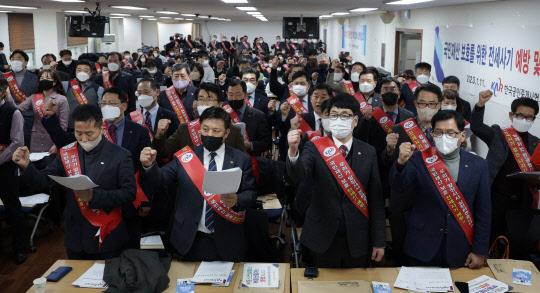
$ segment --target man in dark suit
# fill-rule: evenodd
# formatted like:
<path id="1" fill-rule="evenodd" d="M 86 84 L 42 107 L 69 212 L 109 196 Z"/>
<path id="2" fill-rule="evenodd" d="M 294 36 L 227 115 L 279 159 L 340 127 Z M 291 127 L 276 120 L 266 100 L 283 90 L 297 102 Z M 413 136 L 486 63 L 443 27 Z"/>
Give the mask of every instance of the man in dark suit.
<path id="1" fill-rule="evenodd" d="M 451 89 L 459 93 L 460 87 L 460 80 L 455 76 L 448 76 L 444 78 L 442 82 L 443 90 Z M 470 122 L 471 118 L 471 106 L 469 102 L 465 100 L 460 97 L 458 97 L 461 103 L 463 110 L 463 115 L 465 120 Z"/>
<path id="2" fill-rule="evenodd" d="M 403 84 L 401 88 L 401 94 L 400 101 L 398 101 L 399 105 L 405 108 L 410 111 L 415 115 L 418 115 L 417 110 L 414 103 L 415 99 L 415 92 L 416 88 L 422 85 L 430 84 L 432 85 L 434 84 L 428 81 L 431 75 L 431 70 L 432 66 L 428 63 L 424 62 L 420 62 L 415 65 L 415 80 L 408 82 Z"/>
<path id="3" fill-rule="evenodd" d="M 329 99 L 333 96 L 333 92 L 329 86 L 325 84 L 317 84 L 314 91 L 310 98 L 310 102 L 314 111 L 304 114 L 298 115 L 291 119 L 290 126 L 291 124 L 291 129 L 299 129 L 300 127 L 301 119 L 305 120 L 306 122 L 313 131 L 321 131 L 321 135 L 324 130 L 330 131 L 328 129 L 324 129 L 323 116 L 323 112 L 321 107 L 323 102 Z"/>
<path id="4" fill-rule="evenodd" d="M 9 68 L 10 67 L 4 52 L 4 45 L 1 41 L 0 44 L 0 72 L 4 72 L 8 70 Z"/>
<path id="5" fill-rule="evenodd" d="M 171 90 L 174 89 L 173 96 L 177 96 L 179 98 L 185 109 L 190 121 L 194 119 L 193 107 L 194 97 L 194 93 L 198 89 L 190 84 L 190 70 L 189 66 L 185 63 L 180 63 L 172 66 L 171 70 L 172 72 L 172 78 L 173 86 L 168 88 L 167 90 Z M 162 91 L 158 98 L 158 104 L 168 110 L 175 112 L 175 111 L 170 101 L 166 91 Z M 182 118 L 178 117 L 180 122 L 184 122 Z"/>
<path id="6" fill-rule="evenodd" d="M 268 113 L 268 104 L 269 100 L 265 92 L 257 89 L 259 82 L 260 72 L 251 68 L 242 71 L 240 75 L 241 80 L 242 80 L 246 83 L 248 96 L 247 99 L 248 103 L 252 108 L 257 109 L 261 111 L 266 114 Z"/>
<path id="7" fill-rule="evenodd" d="M 233 123 L 243 122 L 245 125 L 246 136 L 244 141 L 246 149 L 249 153 L 255 156 L 259 156 L 264 153 L 270 150 L 272 146 L 272 136 L 270 127 L 266 115 L 260 110 L 248 106 L 245 102 L 248 96 L 246 83 L 244 81 L 235 79 L 230 81 L 229 83 L 227 95 L 228 95 L 228 106 L 223 107 L 230 113 Z"/>
<path id="8" fill-rule="evenodd" d="M 368 263 L 368 255 L 372 247 L 371 260 L 380 261 L 384 255 L 384 248 L 386 244 L 385 229 L 384 202 L 382 195 L 375 149 L 362 141 L 353 138 L 352 131 L 358 121 L 359 103 L 349 94 L 341 93 L 330 100 L 329 127 L 333 137 L 320 138 L 306 143 L 301 155 L 298 152 L 301 130 L 291 130 L 288 135 L 289 150 L 286 164 L 288 174 L 296 181 L 305 178 L 312 178 L 316 184 L 311 202 L 308 208 L 301 237 L 301 241 L 308 249 L 313 261 L 313 266 L 322 267 L 366 267 Z M 335 179 L 346 177 L 348 181 L 346 185 Z M 332 165 L 338 165 L 340 173 L 333 172 Z M 342 174 L 351 174 L 355 175 L 347 177 Z M 360 198 L 353 203 L 352 198 Z"/>
<path id="9" fill-rule="evenodd" d="M 121 63 L 123 58 L 121 54 L 117 52 L 112 52 L 107 55 L 108 68 L 109 72 L 105 73 L 96 74 L 95 82 L 106 90 L 110 87 L 119 87 L 124 93 L 127 97 L 128 101 L 128 106 L 125 114 L 128 114 L 136 109 L 136 104 L 137 98 L 135 94 L 136 86 L 135 80 L 131 74 L 121 71 Z"/>
<path id="10" fill-rule="evenodd" d="M 78 62 L 76 60 L 72 60 L 72 53 L 69 49 L 64 49 L 59 52 L 59 55 L 61 60 L 58 64 L 56 70 L 63 72 L 64 72 L 70 75 L 70 79 L 72 79 L 76 77 L 76 70 Z"/>
<path id="11" fill-rule="evenodd" d="M 177 130 L 170 136 L 164 135 L 168 132 L 171 122 L 166 120 L 161 120 L 158 124 L 158 128 L 151 147 L 157 151 L 157 159 L 169 159 L 178 151 L 187 146 L 194 147 L 202 144 L 200 137 L 200 130 L 197 134 L 196 145 L 190 131 L 192 126 L 187 123 L 180 124 Z M 195 114 L 198 120 L 199 114 L 204 112 L 207 108 L 214 107 L 222 107 L 224 99 L 223 93 L 217 85 L 209 83 L 201 83 L 195 93 L 196 101 Z M 230 133 L 225 140 L 226 145 L 246 153 L 243 136 L 240 127 L 231 125 Z"/>
<path id="12" fill-rule="evenodd" d="M 127 246 L 129 233 L 126 224 L 126 215 L 120 211 L 122 207 L 131 205 L 135 198 L 136 191 L 133 166 L 130 152 L 108 141 L 102 134 L 102 115 L 98 106 L 89 104 L 80 106 L 73 114 L 75 122 L 75 134 L 77 142 L 60 150 L 60 155 L 42 171 L 38 171 L 29 159 L 29 150 L 25 147 L 18 149 L 13 156 L 13 161 L 22 169 L 21 182 L 37 190 L 48 189 L 52 182 L 47 175 L 52 175 L 66 177 L 68 172 L 85 175 L 100 187 L 87 190 L 66 190 L 66 197 L 67 202 L 65 207 L 66 227 L 64 244 L 69 259 L 85 259 L 89 260 L 104 259 L 118 256 Z M 71 165 L 64 165 L 65 155 L 71 161 Z M 100 224 L 95 226 L 90 223 L 90 219 Z M 73 162 L 76 158 L 78 162 L 77 167 Z M 79 167 L 79 171 L 72 168 Z"/>
<path id="13" fill-rule="evenodd" d="M 43 66 L 41 70 L 49 69 L 51 69 L 58 73 L 62 81 L 71 81 L 72 79 L 69 73 L 57 70 L 58 64 L 56 61 L 56 56 L 53 54 L 47 53 L 42 56 L 41 59 Z M 37 70 L 33 72 L 37 75 L 39 74 L 40 70 L 38 70 Z"/>
<path id="14" fill-rule="evenodd" d="M 461 114 L 452 110 L 442 110 L 432 118 L 433 133 L 436 147 L 431 147 L 421 152 L 414 152 L 416 145 L 409 143 L 400 144 L 399 158 L 392 168 L 390 174 L 392 188 L 401 191 L 407 190 L 411 186 L 413 192 L 406 192 L 411 198 L 410 214 L 408 219 L 404 250 L 408 258 L 405 263 L 411 266 L 426 266 L 459 267 L 464 265 L 470 268 L 478 268 L 482 266 L 488 253 L 491 215 L 490 192 L 487 161 L 482 158 L 467 152 L 459 147 L 466 138 L 464 130 L 465 122 Z"/>
<path id="15" fill-rule="evenodd" d="M 13 82 L 13 87 L 17 88 L 22 93 L 20 94 L 14 92 L 10 84 L 10 92 L 11 96 L 17 105 L 25 101 L 29 97 L 37 92 L 38 80 L 37 76 L 26 69 L 30 57 L 22 50 L 15 50 L 10 54 L 11 68 L 11 72 L 7 72 L 3 74 L 3 78 Z M 33 127 L 34 117 L 33 111 L 22 112 L 24 119 L 24 137 L 26 146 L 30 146 L 31 131 Z M 13 75 L 13 79 L 11 79 L 11 75 Z"/>
<path id="16" fill-rule="evenodd" d="M 145 149 L 141 155 L 141 161 L 143 165 L 143 181 L 155 187 L 166 182 L 174 182 L 178 184 L 177 203 L 170 234 L 170 243 L 185 261 L 245 261 L 246 245 L 242 212 L 254 204 L 256 196 L 251 164 L 249 156 L 228 146 L 224 142 L 230 131 L 231 119 L 224 109 L 212 107 L 203 112 L 200 118 L 202 145 L 189 150 L 185 149 L 177 153 L 177 158 L 163 168 L 159 168 L 155 163 L 157 152 L 149 148 Z M 211 195 L 202 191 L 202 183 L 200 179 L 204 174 L 204 170 L 217 171 L 230 169 L 238 166 L 242 171 L 242 179 L 238 191 L 234 194 Z M 216 206 L 210 204 L 212 200 L 204 200 L 209 196 L 216 196 Z M 226 213 L 218 213 L 214 210 L 220 209 Z M 230 219 L 225 216 L 233 216 L 235 220 Z"/>
<path id="17" fill-rule="evenodd" d="M 265 42 L 264 41 L 263 37 L 259 37 L 258 42 L 259 45 L 257 46 L 256 47 L 257 51 L 259 51 L 260 53 L 261 50 L 267 54 L 269 54 L 269 47 L 267 43 Z M 260 49 L 259 47 L 260 46 Z"/>
<path id="18" fill-rule="evenodd" d="M 281 37 L 280 36 L 276 36 L 276 40 L 274 44 L 270 48 L 274 50 L 274 54 L 272 55 L 277 56 L 278 54 L 279 53 L 284 52 L 286 51 L 286 47 L 284 42 L 281 41 Z"/>
<path id="19" fill-rule="evenodd" d="M 382 106 L 382 102 L 381 98 L 379 94 L 375 92 L 375 88 L 377 84 L 378 80 L 377 81 L 378 74 L 374 71 L 369 69 L 360 73 L 359 82 L 359 88 L 358 92 L 362 93 L 367 103 L 373 108 Z"/>
<path id="20" fill-rule="evenodd" d="M 505 132 L 513 134 L 516 145 L 524 145 L 523 153 L 518 153 L 519 157 L 532 156 L 539 142 L 539 138 L 529 132 L 539 112 L 538 102 L 530 98 L 518 98 L 512 102 L 509 116 L 512 126 L 508 130 L 496 124 L 488 126 L 483 123 L 486 104 L 494 94 L 487 89 L 479 94 L 479 99 L 472 113 L 471 126 L 472 132 L 488 145 L 489 149 L 486 159 L 489 167 L 489 182 L 491 186 L 491 203 L 493 208 L 491 234 L 492 240 L 500 235 L 508 235 L 514 237 L 519 228 L 510 224 L 514 220 L 522 214 L 529 214 L 531 209 L 538 210 L 538 193 L 535 186 L 528 185 L 525 181 L 507 177 L 507 175 L 520 171 L 524 171 L 520 167 L 506 137 Z M 524 241 L 512 241 L 517 245 L 512 245 L 510 254 L 520 259 L 528 256 L 528 249 L 523 247 Z M 529 170 L 534 169 L 531 164 Z"/>

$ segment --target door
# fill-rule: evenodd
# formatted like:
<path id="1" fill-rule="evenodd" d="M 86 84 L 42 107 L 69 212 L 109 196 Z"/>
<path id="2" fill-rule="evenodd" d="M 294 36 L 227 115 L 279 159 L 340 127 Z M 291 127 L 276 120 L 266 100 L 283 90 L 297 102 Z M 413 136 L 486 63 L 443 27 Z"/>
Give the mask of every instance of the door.
<path id="1" fill-rule="evenodd" d="M 405 69 L 411 69 L 414 73 L 414 68 L 416 63 L 421 62 L 422 58 L 422 38 L 423 32 L 422 30 L 408 29 L 396 29 L 395 56 L 394 75 L 398 75 L 402 73 Z"/>

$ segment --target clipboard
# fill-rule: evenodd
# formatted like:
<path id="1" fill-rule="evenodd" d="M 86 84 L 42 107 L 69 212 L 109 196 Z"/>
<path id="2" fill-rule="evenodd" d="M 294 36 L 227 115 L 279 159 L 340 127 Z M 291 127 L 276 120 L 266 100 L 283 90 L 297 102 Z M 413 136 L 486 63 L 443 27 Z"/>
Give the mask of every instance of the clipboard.
<path id="1" fill-rule="evenodd" d="M 283 293 L 285 289 L 285 283 L 286 271 L 287 265 L 282 263 L 279 264 L 279 287 L 275 288 L 263 288 L 243 287 L 242 284 L 243 273 L 244 267 L 244 263 L 241 263 L 238 270 L 238 274 L 233 288 L 233 292 L 236 293 L 250 292 L 261 293 L 271 292 L 274 293 Z"/>
<path id="2" fill-rule="evenodd" d="M 298 293 L 326 293 L 330 292 L 335 293 L 373 293 L 372 284 L 362 280 L 350 280 L 348 281 L 298 281 Z"/>

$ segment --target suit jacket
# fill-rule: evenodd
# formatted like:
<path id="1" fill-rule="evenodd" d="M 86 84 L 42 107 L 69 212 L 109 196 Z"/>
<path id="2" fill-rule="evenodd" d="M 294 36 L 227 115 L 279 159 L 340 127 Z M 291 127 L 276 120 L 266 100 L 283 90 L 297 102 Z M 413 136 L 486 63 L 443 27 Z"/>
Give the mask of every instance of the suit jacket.
<path id="1" fill-rule="evenodd" d="M 120 206 L 125 207 L 131 205 L 135 199 L 136 189 L 133 165 L 129 151 L 110 142 L 103 137 L 101 144 L 101 149 L 99 157 L 100 164 L 98 169 L 84 170 L 83 174 L 87 175 L 95 183 L 100 186 L 93 189 L 93 198 L 88 204 L 90 209 L 102 209 L 109 214 L 116 207 Z M 72 190 L 66 188 L 66 205 L 64 211 L 66 221 L 64 246 L 69 249 L 93 254 L 110 252 L 125 248 L 128 241 L 128 230 L 126 222 L 126 215 L 122 212 L 122 221 L 111 233 L 106 236 L 100 249 L 98 243 L 99 239 L 95 237 L 99 227 L 94 227 L 82 214 L 76 199 Z M 66 173 L 59 155 L 44 170 L 40 171 L 31 163 L 22 174 L 21 181 L 37 190 L 49 189 L 51 181 L 47 175 L 52 175 L 65 177 Z M 84 167 L 84 150 L 78 145 L 79 160 Z"/>
<path id="2" fill-rule="evenodd" d="M 181 149 L 186 146 L 194 147 L 191 137 L 189 133 L 187 123 L 181 123 L 173 135 L 166 138 L 155 138 L 152 142 L 152 148 L 157 149 L 157 159 L 166 159 L 170 158 Z M 225 141 L 227 145 L 240 151 L 246 153 L 243 136 L 241 130 L 238 126 L 231 125 L 231 131 Z"/>
<path id="3" fill-rule="evenodd" d="M 0 53 L 0 72 L 4 72 L 4 65 L 9 65 L 9 64 L 6 57 L 4 53 Z"/>
<path id="4" fill-rule="evenodd" d="M 166 136 L 167 137 L 168 137 L 175 133 L 180 123 L 175 113 L 165 108 L 160 106 L 159 108 L 158 106 L 157 116 L 154 124 L 151 131 L 154 136 L 157 130 L 159 120 L 164 119 L 169 119 L 171 122 L 167 131 Z M 131 117 L 129 116 L 129 117 L 131 121 Z M 144 115 L 143 118 L 144 120 Z"/>
<path id="5" fill-rule="evenodd" d="M 450 267 L 462 267 L 470 252 L 481 255 L 487 255 L 489 246 L 491 218 L 490 186 L 488 178 L 488 166 L 487 161 L 460 148 L 460 157 L 459 177 L 456 183 L 470 210 L 474 220 L 473 245 L 471 246 L 460 225 L 451 212 L 432 179 L 425 165 L 421 152 L 416 151 L 400 173 L 395 163 L 390 172 L 390 183 L 393 189 L 402 191 L 412 186 L 414 192 L 407 193 L 412 199 L 412 205 L 410 215 L 407 224 L 407 233 L 405 238 L 404 251 L 408 255 L 425 262 L 431 261 L 439 250 L 446 230 L 446 257 Z"/>
<path id="6" fill-rule="evenodd" d="M 495 124 L 490 127 L 484 124 L 483 121 L 485 107 L 481 108 L 476 106 L 473 110 L 470 125 L 472 132 L 488 145 L 489 149 L 486 159 L 489 167 L 489 181 L 491 185 L 504 163 L 510 151 L 510 148 L 503 134 L 499 125 Z M 528 132 L 528 145 L 526 146 L 529 154 L 532 155 L 539 143 L 539 138 Z"/>
<path id="7" fill-rule="evenodd" d="M 287 156 L 287 172 L 293 180 L 298 181 L 304 178 L 314 179 L 315 184 L 313 198 L 307 211 L 301 238 L 302 243 L 311 250 L 321 254 L 325 252 L 330 246 L 338 229 L 341 211 L 343 211 L 346 224 L 348 245 L 350 254 L 354 257 L 360 257 L 368 254 L 370 247 L 386 247 L 384 199 L 381 193 L 381 186 L 377 164 L 375 149 L 362 141 L 353 138 L 352 146 L 350 153 L 352 160 L 351 168 L 366 191 L 370 218 L 366 218 L 350 200 L 346 195 L 342 195 L 342 189 L 327 166 L 313 142 L 307 142 L 296 163 L 292 164 Z"/>
<path id="8" fill-rule="evenodd" d="M 77 77 L 76 76 L 76 70 L 78 63 L 78 61 L 76 60 L 72 60 L 71 64 L 69 66 L 65 66 L 63 62 L 62 61 L 58 62 L 57 69 L 57 71 L 64 72 L 70 75 L 70 79 L 67 80 L 70 80 Z"/>
<path id="9" fill-rule="evenodd" d="M 190 178 L 178 159 L 174 158 L 172 162 L 161 168 L 155 164 L 149 169 L 142 173 L 143 182 L 147 182 L 155 187 L 168 182 L 174 182 L 179 186 L 177 194 L 176 207 L 173 218 L 170 242 L 180 254 L 185 255 L 191 248 L 195 238 L 203 209 L 204 199 Z M 217 214 L 214 216 L 215 238 L 219 256 L 225 261 L 240 261 L 245 259 L 246 243 L 243 224 L 233 224 Z M 251 161 L 248 155 L 225 145 L 225 156 L 222 170 L 238 167 L 242 169 L 242 178 L 240 186 L 237 192 L 238 200 L 238 207 L 234 210 L 243 211 L 255 203 L 256 195 Z M 200 161 L 204 163 L 204 149 L 202 145 L 192 149 Z"/>
<path id="10" fill-rule="evenodd" d="M 113 80 L 114 87 L 120 87 L 127 96 L 128 100 L 128 107 L 126 111 L 126 115 L 136 109 L 136 104 L 137 98 L 135 94 L 136 88 L 136 82 L 133 76 L 129 73 L 124 72 L 120 71 Z M 95 83 L 96 83 L 104 88 L 102 73 L 98 73 L 95 78 Z"/>
<path id="11" fill-rule="evenodd" d="M 197 89 L 195 86 L 188 85 L 187 89 L 186 90 L 187 94 L 186 94 L 185 98 L 181 98 L 183 105 L 184 106 L 189 117 L 190 121 L 194 120 L 193 104 L 195 100 L 194 95 L 194 94 Z M 167 96 L 165 91 L 161 91 L 158 97 L 158 102 L 160 106 L 165 108 L 166 109 L 171 111 L 174 112 L 174 110 Z"/>
<path id="12" fill-rule="evenodd" d="M 271 128 L 268 122 L 266 115 L 261 111 L 257 109 L 252 108 L 246 105 L 244 111 L 241 121 L 246 124 L 246 131 L 252 144 L 252 149 L 251 153 L 256 156 L 258 156 L 262 153 L 271 149 L 272 147 L 272 135 Z"/>
<path id="13" fill-rule="evenodd" d="M 265 114 L 268 114 L 268 106 L 269 100 L 267 96 L 265 91 L 263 91 L 256 89 L 255 94 L 253 108 L 257 109 L 261 111 Z"/>
<path id="14" fill-rule="evenodd" d="M 18 85 L 21 91 L 28 97 L 29 97 L 37 92 L 38 80 L 37 75 L 33 74 L 30 70 L 26 70 L 22 83 Z M 15 97 L 14 93 L 10 91 L 11 95 L 13 98 L 16 104 L 20 103 Z M 29 116 L 33 116 L 33 115 L 32 111 L 27 111 L 22 114 L 28 113 Z M 4 79 L 4 77 L 0 75 L 0 78 Z"/>
<path id="15" fill-rule="evenodd" d="M 540 146 L 538 146 L 535 151 L 531 159 L 533 164 L 537 170 L 540 170 Z"/>

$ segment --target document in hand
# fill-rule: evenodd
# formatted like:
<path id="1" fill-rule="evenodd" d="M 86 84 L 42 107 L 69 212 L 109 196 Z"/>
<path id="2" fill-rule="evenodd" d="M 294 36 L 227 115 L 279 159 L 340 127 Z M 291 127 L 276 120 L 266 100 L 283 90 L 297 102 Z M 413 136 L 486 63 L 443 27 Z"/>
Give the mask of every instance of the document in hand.
<path id="1" fill-rule="evenodd" d="M 49 175 L 50 178 L 59 184 L 67 188 L 74 190 L 85 190 L 92 189 L 98 187 L 90 178 L 85 175 L 76 175 L 68 177 L 64 177 Z"/>
<path id="2" fill-rule="evenodd" d="M 100 288 L 98 289 L 108 288 L 108 286 L 103 279 L 105 264 L 100 263 L 96 263 L 75 281 L 71 284 L 76 287 L 89 288 Z"/>
<path id="3" fill-rule="evenodd" d="M 241 122 L 233 124 L 241 129 L 240 130 L 243 136 L 244 140 L 248 140 L 248 138 L 246 136 L 246 124 L 244 122 Z"/>
<path id="4" fill-rule="evenodd" d="M 44 158 L 45 157 L 51 155 L 47 152 L 39 152 L 37 153 L 30 153 L 29 158 L 32 162 L 38 161 Z"/>
<path id="5" fill-rule="evenodd" d="M 279 287 L 279 282 L 280 278 L 279 273 L 279 264 L 257 263 L 245 263 L 243 269 L 242 286 L 250 287 L 267 288 L 275 288 Z"/>
<path id="6" fill-rule="evenodd" d="M 443 292 L 454 291 L 454 287 L 450 272 L 448 268 L 421 268 L 401 267 L 399 274 L 393 287 L 395 287 L 422 292 Z"/>
<path id="7" fill-rule="evenodd" d="M 469 289 L 469 293 L 503 293 L 509 291 L 509 286 L 488 276 L 484 275 L 482 276 L 467 282 Z"/>
<path id="8" fill-rule="evenodd" d="M 223 284 L 227 282 L 229 276 L 234 264 L 233 262 L 206 262 L 202 261 L 198 269 L 195 274 L 191 280 L 195 283 L 216 283 Z"/>
<path id="9" fill-rule="evenodd" d="M 241 182 L 242 176 L 242 170 L 237 167 L 221 171 L 205 171 L 202 189 L 206 192 L 217 194 L 228 194 L 237 192 Z"/>

